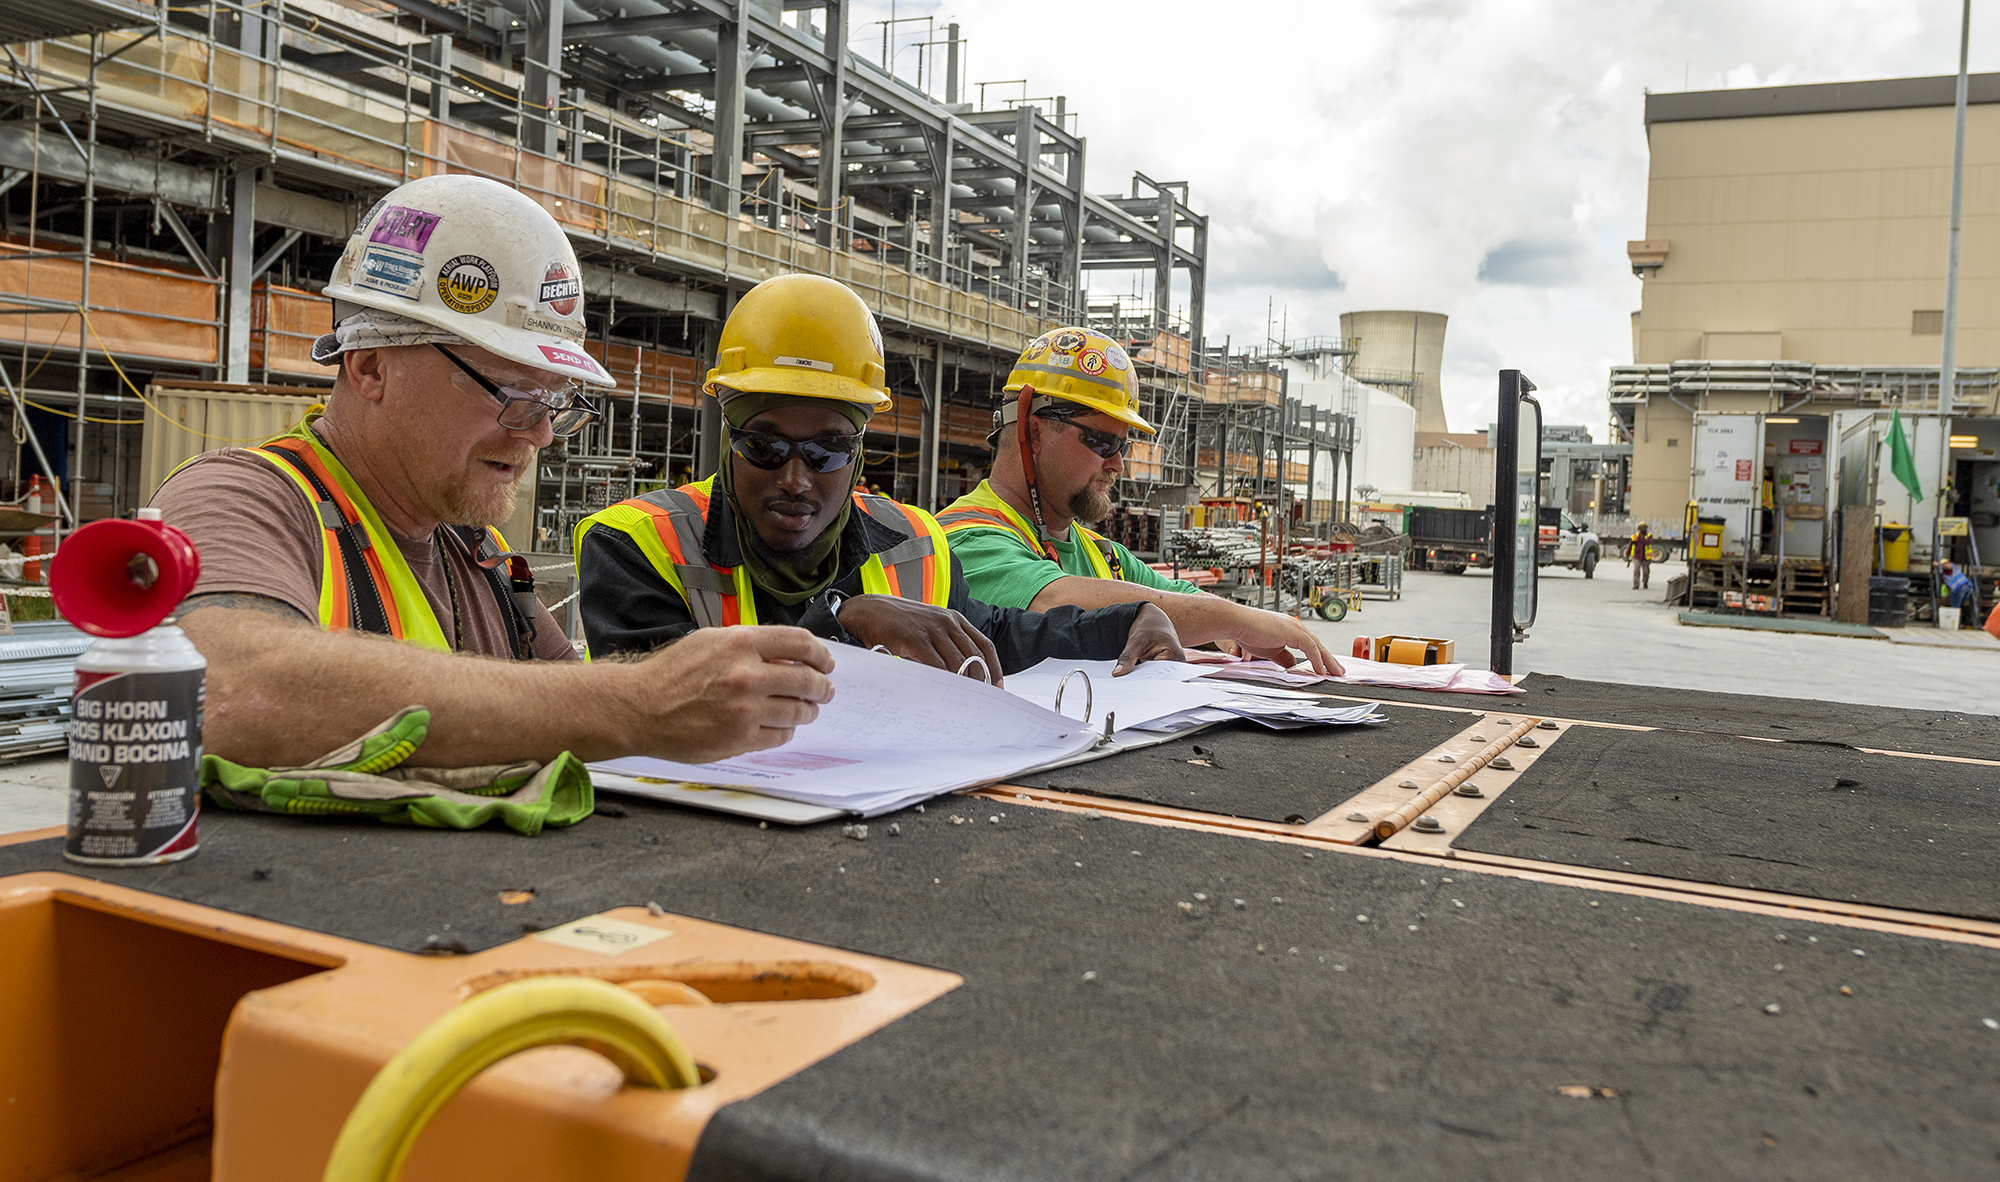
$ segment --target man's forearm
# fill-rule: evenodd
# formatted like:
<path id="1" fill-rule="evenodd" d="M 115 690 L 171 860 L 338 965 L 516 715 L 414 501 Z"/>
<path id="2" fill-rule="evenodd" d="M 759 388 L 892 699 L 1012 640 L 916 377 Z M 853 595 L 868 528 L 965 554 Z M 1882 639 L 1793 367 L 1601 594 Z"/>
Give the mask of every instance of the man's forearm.
<path id="1" fill-rule="evenodd" d="M 1145 601 L 1159 606 L 1173 622 L 1183 645 L 1191 646 L 1234 637 L 1235 631 L 1230 622 L 1231 609 L 1238 606 L 1211 594 L 1168 591 L 1123 581 L 1070 575 L 1056 580 L 1044 587 L 1031 602 L 1031 610 L 1046 611 L 1065 604 L 1093 608 Z"/>
<path id="2" fill-rule="evenodd" d="M 303 621 L 235 607 L 211 606 L 188 612 L 179 623 L 209 662 L 204 744 L 208 751 L 250 766 L 297 766 L 339 747 L 410 704 L 431 710 L 430 734 L 412 762 L 444 766 L 548 759 L 566 748 L 587 759 L 618 755 L 630 744 L 615 691 L 620 666 L 510 661 L 436 652 L 368 635 L 323 632 Z"/>

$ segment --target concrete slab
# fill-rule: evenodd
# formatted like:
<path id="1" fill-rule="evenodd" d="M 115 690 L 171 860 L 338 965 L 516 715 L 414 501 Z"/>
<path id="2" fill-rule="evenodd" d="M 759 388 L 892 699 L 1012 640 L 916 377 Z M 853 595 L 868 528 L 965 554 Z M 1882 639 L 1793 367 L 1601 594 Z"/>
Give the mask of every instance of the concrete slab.
<path id="1" fill-rule="evenodd" d="M 2000 641 L 1984 631 L 1975 629 L 1961 629 L 1954 632 L 1925 627 L 1885 630 L 1885 638 L 1897 644 L 1959 649 L 2000 654 Z"/>
<path id="2" fill-rule="evenodd" d="M 66 758 L 44 758 L 0 766 L 0 835 L 39 829 L 66 824 L 68 805 L 68 762 Z"/>
<path id="3" fill-rule="evenodd" d="M 1629 568 L 1614 560 L 1599 567 L 1593 580 L 1563 568 L 1542 571 L 1540 617 L 1529 638 L 1515 647 L 1515 669 L 1597 681 L 2000 715 L 2000 685 L 1990 652 L 1914 645 L 1857 644 L 1847 637 L 1682 627 L 1676 606 L 1660 603 L 1670 578 L 1686 571 L 1683 563 L 1655 563 L 1651 589 L 1631 589 Z M 1401 601 L 1368 600 L 1339 624 L 1309 623 L 1338 653 L 1346 653 L 1357 635 L 1410 634 L 1457 638 L 1461 659 L 1483 666 L 1489 650 L 1491 572 L 1474 570 L 1458 576 L 1432 572 L 1407 572 Z"/>
<path id="4" fill-rule="evenodd" d="M 1868 639 L 1887 639 L 1886 633 L 1866 625 L 1839 622 L 1820 618 L 1776 617 L 1684 610 L 1677 615 L 1679 623 L 1690 626 L 1732 628 L 1756 631 L 1785 632 L 1841 636 Z"/>

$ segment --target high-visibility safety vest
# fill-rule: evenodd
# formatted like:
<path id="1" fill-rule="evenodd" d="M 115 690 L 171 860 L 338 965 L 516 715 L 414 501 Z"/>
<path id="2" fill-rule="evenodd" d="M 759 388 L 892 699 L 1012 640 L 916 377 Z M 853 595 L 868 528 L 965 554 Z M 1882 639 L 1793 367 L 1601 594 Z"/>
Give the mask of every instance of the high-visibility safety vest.
<path id="1" fill-rule="evenodd" d="M 947 534 L 974 529 L 995 529 L 1014 535 L 1040 557 L 1058 561 L 1052 547 L 1040 543 L 1037 530 L 986 484 L 940 513 L 937 518 Z M 1115 546 L 1109 539 L 1072 519 L 1070 529 L 1072 538 L 1091 565 L 1093 577 L 1124 580 L 1125 574 Z"/>
<path id="2" fill-rule="evenodd" d="M 663 580 L 682 598 L 698 627 L 758 624 L 754 590 L 746 567 L 717 565 L 701 549 L 714 482 L 712 478 L 676 489 L 655 491 L 617 504 L 579 521 L 574 534 L 575 550 L 580 556 L 585 535 L 595 527 L 615 529 L 630 537 Z M 921 510 L 881 496 L 855 492 L 855 507 L 878 523 L 910 536 L 887 550 L 871 555 L 859 570 L 863 594 L 891 594 L 943 607 L 950 601 L 951 565 L 945 534 L 935 518 Z"/>
<path id="3" fill-rule="evenodd" d="M 325 631 L 355 630 L 387 636 L 444 653 L 452 650 L 422 588 L 388 529 L 344 466 L 310 429 L 313 414 L 289 431 L 248 450 L 289 477 L 311 504 L 323 530 L 318 622 Z M 524 557 L 511 552 L 497 529 L 450 526 L 474 551 L 475 559 L 513 628 L 515 656 L 525 660 L 531 653 L 535 614 L 533 579 Z M 510 571 L 504 579 L 497 568 L 504 564 Z"/>

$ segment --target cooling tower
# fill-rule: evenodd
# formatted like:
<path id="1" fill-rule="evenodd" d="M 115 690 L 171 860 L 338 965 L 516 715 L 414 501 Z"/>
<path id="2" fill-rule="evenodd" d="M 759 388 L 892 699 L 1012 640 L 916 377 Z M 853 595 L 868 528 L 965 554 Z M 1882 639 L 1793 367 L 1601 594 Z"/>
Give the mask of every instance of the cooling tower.
<path id="1" fill-rule="evenodd" d="M 1356 378 L 1391 390 L 1411 403 L 1415 410 L 1417 432 L 1448 432 L 1442 400 L 1440 377 L 1447 316 L 1439 313 L 1411 311 L 1369 311 L 1343 314 L 1340 318 L 1342 336 L 1357 340 L 1357 351 L 1350 368 Z"/>

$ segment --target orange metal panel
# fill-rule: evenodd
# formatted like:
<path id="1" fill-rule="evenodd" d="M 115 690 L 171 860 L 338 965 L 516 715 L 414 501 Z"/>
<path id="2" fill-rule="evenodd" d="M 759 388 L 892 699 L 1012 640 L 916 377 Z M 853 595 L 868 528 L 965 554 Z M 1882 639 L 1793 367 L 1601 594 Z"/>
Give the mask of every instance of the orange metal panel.
<path id="1" fill-rule="evenodd" d="M 310 346 L 316 337 L 332 330 L 331 301 L 318 293 L 259 282 L 252 290 L 252 329 L 249 366 L 253 370 L 270 369 L 278 372 L 303 374 L 321 378 L 331 377 L 333 370 L 310 359 Z"/>
<path id="2" fill-rule="evenodd" d="M 625 1087 L 617 1069 L 590 1052 L 563 1046 L 529 1052 L 489 1069 L 439 1112 L 401 1174 L 405 1180 L 679 1178 L 707 1120 L 723 1105 L 754 1095 L 958 986 L 952 974 L 639 908 L 618 909 L 468 956 L 432 957 L 401 953 L 57 873 L 0 878 L 0 1042 L 0 1093 L 19 1100 L 0 1107 L 0 1178 L 87 1177 L 135 1161 L 133 1176 L 161 1178 L 196 1170 L 210 1122 L 215 1179 L 317 1180 L 343 1120 L 377 1069 L 434 1020 L 475 992 L 532 974 L 582 974 L 618 982 L 681 982 L 713 1004 L 667 1006 L 664 1014 L 704 1070 L 704 1086 L 671 1092 Z M 587 947 L 590 932 L 609 928 L 626 939 Z"/>

